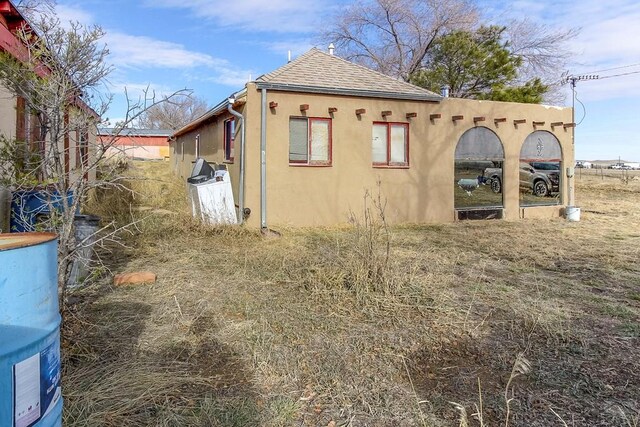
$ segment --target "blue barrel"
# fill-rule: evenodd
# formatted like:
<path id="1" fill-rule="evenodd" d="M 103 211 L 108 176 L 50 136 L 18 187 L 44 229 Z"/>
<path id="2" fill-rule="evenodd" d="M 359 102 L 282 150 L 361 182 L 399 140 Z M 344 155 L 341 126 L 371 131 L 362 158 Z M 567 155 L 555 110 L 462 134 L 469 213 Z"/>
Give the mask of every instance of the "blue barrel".
<path id="1" fill-rule="evenodd" d="M 60 317 L 58 303 L 57 280 L 57 241 L 54 233 L 13 233 L 0 235 L 0 427 L 61 426 L 62 406 L 60 375 Z"/>
<path id="2" fill-rule="evenodd" d="M 42 190 L 20 190 L 12 192 L 10 228 L 11 232 L 30 232 L 38 230 L 38 225 L 43 219 L 49 218 L 51 208 L 61 212 L 64 206 L 63 197 L 54 189 L 44 189 Z M 73 202 L 73 193 L 70 189 L 67 193 L 67 203 L 70 207 Z M 43 231 L 41 226 L 38 231 Z M 77 213 L 79 213 L 79 204 Z"/>

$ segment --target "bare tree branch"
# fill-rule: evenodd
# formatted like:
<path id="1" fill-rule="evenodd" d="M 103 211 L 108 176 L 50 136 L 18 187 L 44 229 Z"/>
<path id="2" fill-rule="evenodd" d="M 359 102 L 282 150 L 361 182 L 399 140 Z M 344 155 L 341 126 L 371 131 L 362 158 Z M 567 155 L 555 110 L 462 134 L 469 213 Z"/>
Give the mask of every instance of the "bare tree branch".
<path id="1" fill-rule="evenodd" d="M 580 33 L 580 28 L 559 29 L 525 18 L 520 20 L 512 20 L 506 27 L 505 36 L 509 40 L 510 50 L 523 59 L 523 64 L 519 71 L 520 80 L 524 82 L 538 77 L 551 88 L 544 99 L 555 103 L 563 101 L 565 96 L 559 91 L 561 78 L 572 55 L 567 43 Z"/>
<path id="2" fill-rule="evenodd" d="M 148 129 L 170 129 L 175 130 L 180 128 L 206 113 L 208 106 L 206 101 L 191 94 L 186 91 L 185 95 L 175 96 L 167 100 L 147 109 L 138 119 L 137 127 Z"/>
<path id="3" fill-rule="evenodd" d="M 153 91 L 146 90 L 136 101 L 127 97 L 128 106 L 124 121 L 117 124 L 115 132 L 107 139 L 95 140 L 96 129 L 112 98 L 101 94 L 105 79 L 113 68 L 106 62 L 108 51 L 101 42 L 104 32 L 100 27 L 88 27 L 75 23 L 63 28 L 55 16 L 40 15 L 40 20 L 34 26 L 24 25 L 17 30 L 16 36 L 22 44 L 19 53 L 0 52 L 0 83 L 14 94 L 22 105 L 24 135 L 0 135 L 0 183 L 19 193 L 36 194 L 46 208 L 41 211 L 47 214 L 34 223 L 33 212 L 26 209 L 21 213 L 27 230 L 35 228 L 58 233 L 58 282 L 61 298 L 63 302 L 74 262 L 82 258 L 87 239 L 76 240 L 75 218 L 90 191 L 99 187 L 117 188 L 121 186 L 109 158 L 122 129 L 137 121 L 147 110 L 186 96 L 188 91 L 180 91 L 157 100 Z M 102 169 L 100 179 L 94 179 L 98 168 Z M 130 226 L 125 225 L 116 231 L 128 230 Z M 115 234 L 109 233 L 106 238 L 111 239 Z"/>
<path id="4" fill-rule="evenodd" d="M 368 0 L 354 3 L 334 18 L 335 24 L 320 36 L 324 42 L 332 42 L 337 46 L 339 55 L 372 68 L 385 74 L 404 79 L 408 81 L 411 75 L 421 68 L 436 37 L 452 30 L 473 28 L 478 22 L 478 11 L 472 2 L 464 0 Z"/>
<path id="5" fill-rule="evenodd" d="M 36 22 L 38 21 L 40 16 L 47 15 L 51 15 L 55 14 L 56 0 L 21 0 L 13 2 L 15 5 L 25 17 Z"/>
<path id="6" fill-rule="evenodd" d="M 352 3 L 333 18 L 333 25 L 321 34 L 320 39 L 323 43 L 335 43 L 338 55 L 388 75 L 408 81 L 418 72 L 428 68 L 437 40 L 455 31 L 476 31 L 480 26 L 479 12 L 475 3 L 469 0 L 365 0 Z M 558 84 L 567 62 L 571 55 L 566 43 L 578 34 L 576 29 L 557 29 L 546 24 L 537 23 L 525 18 L 507 23 L 504 39 L 510 52 L 521 59 L 522 64 L 518 70 L 518 83 L 523 84 L 537 78 L 550 88 L 545 100 L 557 102 L 561 100 Z M 467 80 L 463 75 L 469 71 L 460 66 L 460 81 Z"/>

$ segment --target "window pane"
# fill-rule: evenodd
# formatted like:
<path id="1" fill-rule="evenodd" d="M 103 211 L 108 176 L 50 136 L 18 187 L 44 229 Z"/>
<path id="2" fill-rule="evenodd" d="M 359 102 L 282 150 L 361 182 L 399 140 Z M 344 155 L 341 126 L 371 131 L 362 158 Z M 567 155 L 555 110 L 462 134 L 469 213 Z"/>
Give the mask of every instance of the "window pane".
<path id="1" fill-rule="evenodd" d="M 405 126 L 399 125 L 391 125 L 391 150 L 390 163 L 407 163 L 406 152 L 406 130 Z"/>
<path id="2" fill-rule="evenodd" d="M 224 122 L 225 127 L 224 138 L 225 138 L 224 145 L 224 152 L 225 160 L 233 160 L 234 156 L 233 150 L 235 135 L 235 119 L 231 119 Z"/>
<path id="3" fill-rule="evenodd" d="M 558 140 L 552 133 L 545 131 L 533 131 L 525 140 L 522 146 L 520 154 L 521 161 L 532 162 L 558 162 L 561 160 L 562 154 L 561 148 Z"/>
<path id="4" fill-rule="evenodd" d="M 229 155 L 230 159 L 234 159 L 234 144 L 236 136 L 236 132 L 235 119 L 230 120 L 230 128 L 229 135 L 230 133 L 229 150 Z"/>
<path id="5" fill-rule="evenodd" d="M 462 135 L 456 147 L 455 156 L 455 160 L 500 160 L 504 158 L 504 152 L 501 141 L 494 132 L 487 128 L 483 127 L 477 127 L 468 130 Z"/>
<path id="6" fill-rule="evenodd" d="M 556 137 L 551 133 L 546 131 L 534 131 L 525 140 L 521 149 L 520 158 L 520 206 L 553 205 L 561 204 L 561 167 L 562 152 L 560 144 Z"/>
<path id="7" fill-rule="evenodd" d="M 504 152 L 501 141 L 493 131 L 484 127 L 476 127 L 468 130 L 460 137 L 455 150 L 454 200 L 456 209 L 477 209 L 490 208 L 487 210 L 500 209 L 503 205 L 503 199 L 504 179 L 503 170 Z M 488 213 L 487 219 L 494 217 L 492 213 Z M 483 214 L 477 211 L 478 216 Z"/>
<path id="8" fill-rule="evenodd" d="M 329 162 L 329 122 L 324 120 L 311 120 L 311 157 L 310 161 L 315 162 Z"/>
<path id="9" fill-rule="evenodd" d="M 307 119 L 292 119 L 290 121 L 290 137 L 289 160 L 293 162 L 308 162 L 308 134 Z"/>
<path id="10" fill-rule="evenodd" d="M 372 163 L 387 163 L 387 125 L 373 124 L 372 147 Z"/>
<path id="11" fill-rule="evenodd" d="M 475 208 L 502 207 L 503 203 L 502 191 L 504 183 L 503 180 L 503 161 L 476 160 L 455 160 L 454 191 L 454 203 L 456 209 Z"/>

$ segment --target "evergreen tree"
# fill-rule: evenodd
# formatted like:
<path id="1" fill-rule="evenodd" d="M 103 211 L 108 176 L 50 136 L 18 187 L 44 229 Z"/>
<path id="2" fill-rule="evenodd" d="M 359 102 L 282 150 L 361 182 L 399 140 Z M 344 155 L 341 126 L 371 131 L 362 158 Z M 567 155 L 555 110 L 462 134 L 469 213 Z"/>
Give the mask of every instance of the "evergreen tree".
<path id="1" fill-rule="evenodd" d="M 412 75 L 411 82 L 439 93 L 441 86 L 448 86 L 452 97 L 535 103 L 540 103 L 548 87 L 536 78 L 520 86 L 516 84 L 519 68 L 522 64 L 522 59 L 510 51 L 508 43 L 501 40 L 506 27 L 492 26 L 482 26 L 474 31 L 454 31 L 437 39 L 424 68 Z"/>

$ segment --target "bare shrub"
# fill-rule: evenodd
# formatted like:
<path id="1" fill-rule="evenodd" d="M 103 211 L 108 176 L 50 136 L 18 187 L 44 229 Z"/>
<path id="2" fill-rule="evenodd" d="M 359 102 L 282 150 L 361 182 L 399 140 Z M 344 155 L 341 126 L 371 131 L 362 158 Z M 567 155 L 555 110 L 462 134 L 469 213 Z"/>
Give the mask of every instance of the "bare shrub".
<path id="1" fill-rule="evenodd" d="M 358 301 L 369 300 L 373 297 L 391 296 L 397 291 L 398 285 L 403 279 L 404 274 L 395 270 L 391 261 L 391 233 L 385 213 L 386 201 L 379 192 L 374 197 L 368 189 L 363 196 L 362 210 L 358 213 L 350 212 L 350 229 L 317 236 L 307 243 L 316 249 L 311 251 L 316 259 L 299 259 L 290 270 L 290 274 L 298 280 L 302 280 L 307 286 L 317 290 L 345 290 L 355 295 Z M 313 268 L 308 268 L 309 263 L 313 263 Z"/>
<path id="2" fill-rule="evenodd" d="M 391 236 L 385 214 L 386 202 L 382 197 L 379 190 L 374 198 L 367 189 L 365 193 L 361 217 L 352 212 L 350 216 L 350 221 L 353 226 L 348 243 L 350 251 L 350 256 L 343 256 L 343 262 L 341 266 L 347 274 L 345 285 L 349 288 L 354 289 L 357 294 L 364 292 L 377 292 L 385 294 L 392 293 L 393 287 L 390 272 L 390 262 Z"/>

